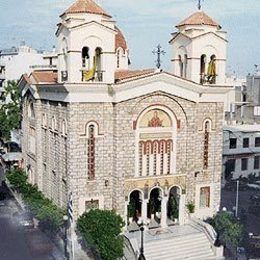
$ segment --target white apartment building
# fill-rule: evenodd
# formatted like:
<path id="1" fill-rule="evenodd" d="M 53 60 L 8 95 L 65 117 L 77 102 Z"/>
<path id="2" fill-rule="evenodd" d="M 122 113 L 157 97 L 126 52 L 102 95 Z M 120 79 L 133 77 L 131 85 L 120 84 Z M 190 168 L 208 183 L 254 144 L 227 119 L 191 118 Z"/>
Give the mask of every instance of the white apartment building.
<path id="1" fill-rule="evenodd" d="M 259 123 L 254 125 L 243 125 L 225 126 L 223 130 L 224 132 L 223 136 L 224 140 L 223 149 L 223 178 L 228 179 L 232 177 L 235 179 L 240 176 L 245 177 L 251 174 L 255 174 L 258 176 L 260 173 L 260 127 Z"/>
<path id="2" fill-rule="evenodd" d="M 37 69 L 55 69 L 57 64 L 57 55 L 54 49 L 52 52 L 48 52 L 38 51 L 28 46 L 24 42 L 18 48 L 14 47 L 7 49 L 0 50 L 0 92 L 4 90 L 4 86 L 8 80 L 19 80 L 23 74 L 27 73 L 31 73 L 33 71 Z"/>

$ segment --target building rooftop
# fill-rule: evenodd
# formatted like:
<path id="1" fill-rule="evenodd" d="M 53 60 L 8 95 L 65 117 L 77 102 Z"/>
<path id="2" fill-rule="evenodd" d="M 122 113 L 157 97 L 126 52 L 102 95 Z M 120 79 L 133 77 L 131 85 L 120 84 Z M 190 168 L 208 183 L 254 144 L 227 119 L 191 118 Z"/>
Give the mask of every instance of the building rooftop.
<path id="1" fill-rule="evenodd" d="M 110 18 L 112 17 L 104 11 L 98 4 L 96 4 L 94 0 L 78 0 L 70 6 L 62 15 L 67 14 L 86 13 L 102 15 Z"/>
<path id="2" fill-rule="evenodd" d="M 225 131 L 236 132 L 259 132 L 260 134 L 260 124 L 245 124 L 243 125 L 226 126 L 223 127 L 224 132 Z"/>
<path id="3" fill-rule="evenodd" d="M 24 79 L 28 81 L 28 83 L 31 82 L 33 84 L 56 84 L 58 82 L 58 78 L 57 71 L 49 70 L 38 70 L 40 71 L 36 71 L 32 72 L 30 76 L 29 77 L 29 82 L 27 77 L 27 80 L 26 78 Z M 24 76 L 25 78 L 25 75 Z"/>
<path id="4" fill-rule="evenodd" d="M 182 26 L 189 25 L 202 25 L 215 26 L 221 28 L 221 26 L 205 13 L 203 11 L 199 11 L 194 13 L 187 18 L 181 22 L 176 26 L 177 28 Z"/>
<path id="5" fill-rule="evenodd" d="M 123 34 L 119 28 L 118 27 L 114 28 L 116 29 L 118 33 L 117 33 L 115 41 L 115 50 L 117 50 L 120 46 L 124 51 L 128 49 L 126 41 L 124 36 L 123 35 Z"/>

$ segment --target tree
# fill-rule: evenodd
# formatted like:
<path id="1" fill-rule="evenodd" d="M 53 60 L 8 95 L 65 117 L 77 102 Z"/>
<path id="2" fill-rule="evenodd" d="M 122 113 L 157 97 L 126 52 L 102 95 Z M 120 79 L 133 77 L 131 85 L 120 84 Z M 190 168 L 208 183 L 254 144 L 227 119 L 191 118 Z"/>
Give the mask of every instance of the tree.
<path id="1" fill-rule="evenodd" d="M 77 227 L 86 242 L 90 245 L 95 247 L 100 256 L 102 260 L 114 260 L 119 259 L 123 256 L 123 252 L 124 244 L 122 235 L 120 235 L 125 222 L 123 220 L 114 210 L 105 210 L 93 209 L 88 212 L 83 214 L 78 220 Z"/>
<path id="2" fill-rule="evenodd" d="M 0 108 L 0 122 L 1 120 L 0 129 L 0 138 L 4 138 L 5 140 L 9 140 L 10 138 L 10 132 L 13 130 L 18 129 L 20 128 L 21 116 L 21 94 L 16 81 L 8 81 L 4 91 L 0 97 L 0 100 L 2 104 Z"/>
<path id="3" fill-rule="evenodd" d="M 219 240 L 220 240 L 222 244 L 226 245 L 229 244 L 234 247 L 238 246 L 242 239 L 243 233 L 243 227 L 231 213 L 222 211 L 217 214 L 211 219 L 207 221 L 212 225 L 219 236 Z"/>

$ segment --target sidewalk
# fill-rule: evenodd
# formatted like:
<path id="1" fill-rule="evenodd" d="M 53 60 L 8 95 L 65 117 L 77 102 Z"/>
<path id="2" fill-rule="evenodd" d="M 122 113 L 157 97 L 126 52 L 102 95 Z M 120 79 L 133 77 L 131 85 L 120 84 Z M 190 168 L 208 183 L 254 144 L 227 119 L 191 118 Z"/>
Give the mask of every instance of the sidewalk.
<path id="1" fill-rule="evenodd" d="M 51 254 L 53 258 L 53 259 L 58 260 L 66 260 L 66 259 L 64 255 L 64 243 L 62 239 L 58 237 L 56 237 L 55 241 L 48 236 L 43 232 L 36 227 L 35 229 L 38 229 L 42 234 L 44 236 L 52 243 L 52 250 Z M 7 179 L 5 182 L 6 187 L 15 200 L 16 204 L 20 210 L 21 212 L 25 212 L 26 206 L 21 197 L 19 193 L 14 192 L 10 186 L 10 185 Z"/>

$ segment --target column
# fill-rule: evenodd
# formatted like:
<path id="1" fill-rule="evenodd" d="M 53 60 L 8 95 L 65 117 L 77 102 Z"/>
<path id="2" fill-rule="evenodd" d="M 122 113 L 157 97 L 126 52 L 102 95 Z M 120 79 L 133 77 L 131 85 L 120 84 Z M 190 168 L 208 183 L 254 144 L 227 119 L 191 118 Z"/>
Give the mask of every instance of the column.
<path id="1" fill-rule="evenodd" d="M 129 205 L 128 201 L 125 201 L 125 214 L 124 219 L 125 223 L 124 230 L 127 231 L 128 221 L 128 203 Z"/>
<path id="2" fill-rule="evenodd" d="M 179 204 L 179 224 L 182 225 L 185 223 L 185 211 L 186 207 L 185 205 L 186 195 L 180 195 Z"/>
<path id="3" fill-rule="evenodd" d="M 144 199 L 143 201 L 142 199 L 142 210 L 141 214 L 143 222 L 146 223 L 147 219 L 147 209 L 148 199 Z"/>
<path id="4" fill-rule="evenodd" d="M 168 197 L 163 196 L 162 198 L 161 205 L 161 227 L 163 228 L 167 227 L 167 207 Z"/>

